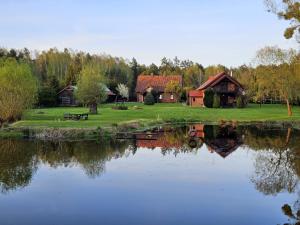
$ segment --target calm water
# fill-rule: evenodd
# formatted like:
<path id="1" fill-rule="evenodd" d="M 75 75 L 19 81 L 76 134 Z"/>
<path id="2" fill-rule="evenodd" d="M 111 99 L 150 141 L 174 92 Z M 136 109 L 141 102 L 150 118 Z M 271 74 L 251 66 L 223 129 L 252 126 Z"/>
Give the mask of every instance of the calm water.
<path id="1" fill-rule="evenodd" d="M 170 128 L 158 129 L 148 134 L 137 134 L 134 140 L 121 140 L 78 142 L 61 142 L 63 143 L 0 140 L 0 225 L 34 224 L 39 225 L 97 224 L 112 225 L 118 224 L 143 225 L 160 224 L 164 225 L 173 224 L 228 224 L 232 225 L 251 224 L 295 224 L 300 211 L 300 190 L 299 186 L 300 166 L 300 131 L 288 129 L 268 129 L 260 127 L 220 127 L 204 126 L 199 124 L 175 129 Z"/>

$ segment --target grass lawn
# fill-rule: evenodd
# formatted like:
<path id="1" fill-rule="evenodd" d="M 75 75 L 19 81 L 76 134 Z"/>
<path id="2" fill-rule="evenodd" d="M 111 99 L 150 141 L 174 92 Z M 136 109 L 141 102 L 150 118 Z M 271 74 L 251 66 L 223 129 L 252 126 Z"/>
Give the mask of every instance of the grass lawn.
<path id="1" fill-rule="evenodd" d="M 115 124 L 134 121 L 143 121 L 148 122 L 158 120 L 180 120 L 184 119 L 190 121 L 217 122 L 223 120 L 228 120 L 248 122 L 255 121 L 300 121 L 300 107 L 293 107 L 293 115 L 290 119 L 287 115 L 287 110 L 285 105 L 263 105 L 261 109 L 259 105 L 252 104 L 244 109 L 219 109 L 197 108 L 192 108 L 179 103 L 175 104 L 157 104 L 153 106 L 148 106 L 138 103 L 128 103 L 129 110 L 114 110 L 111 108 L 114 104 L 106 104 L 99 106 L 99 115 L 90 115 L 88 121 L 76 121 L 64 120 L 63 117 L 64 113 L 87 113 L 89 109 L 78 107 L 69 107 L 47 108 L 30 110 L 25 113 L 22 120 L 17 122 L 12 125 L 14 127 L 59 127 L 80 128 L 109 127 Z M 142 109 L 137 110 L 132 107 L 136 105 L 141 106 Z"/>

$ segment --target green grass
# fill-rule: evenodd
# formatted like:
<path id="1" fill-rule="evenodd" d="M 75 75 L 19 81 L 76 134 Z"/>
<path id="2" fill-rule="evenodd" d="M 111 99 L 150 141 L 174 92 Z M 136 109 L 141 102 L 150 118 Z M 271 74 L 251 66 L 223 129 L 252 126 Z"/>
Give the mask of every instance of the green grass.
<path id="1" fill-rule="evenodd" d="M 129 110 L 112 110 L 112 104 L 106 104 L 99 106 L 99 115 L 90 115 L 88 121 L 75 121 L 63 120 L 64 113 L 84 113 L 88 112 L 88 108 L 74 107 L 67 107 L 36 109 L 30 110 L 25 113 L 22 120 L 17 122 L 12 125 L 14 127 L 48 127 L 81 128 L 110 127 L 119 124 L 136 121 L 146 122 L 173 120 L 200 121 L 203 122 L 218 122 L 222 120 L 227 120 L 244 122 L 261 121 L 274 121 L 278 122 L 287 121 L 300 121 L 300 107 L 293 107 L 293 116 L 288 118 L 286 107 L 283 105 L 263 105 L 261 109 L 259 105 L 252 104 L 243 109 L 221 109 L 193 108 L 179 104 L 157 104 L 153 106 L 147 106 L 137 103 L 128 103 Z M 143 109 L 137 110 L 132 108 L 136 105 L 141 106 Z"/>

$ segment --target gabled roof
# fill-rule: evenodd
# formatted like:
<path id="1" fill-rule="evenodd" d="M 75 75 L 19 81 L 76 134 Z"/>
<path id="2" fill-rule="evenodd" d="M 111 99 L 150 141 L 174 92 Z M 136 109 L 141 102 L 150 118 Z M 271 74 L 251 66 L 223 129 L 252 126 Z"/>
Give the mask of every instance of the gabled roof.
<path id="1" fill-rule="evenodd" d="M 157 75 L 139 75 L 137 81 L 136 92 L 144 93 L 147 89 L 147 88 L 152 87 L 155 91 L 160 92 L 164 92 L 165 88 L 170 81 L 173 81 L 178 82 L 179 85 L 182 86 L 182 76 L 178 75 L 171 75 L 167 76 Z"/>
<path id="2" fill-rule="evenodd" d="M 217 144 L 212 142 L 213 143 L 207 143 L 206 141 L 206 144 L 210 151 L 212 151 L 212 150 L 218 154 L 222 157 L 225 158 L 233 152 L 238 149 L 238 147 L 242 144 L 238 143 L 235 143 L 231 145 L 227 146 L 218 145 L 218 142 Z"/>
<path id="3" fill-rule="evenodd" d="M 195 90 L 202 90 L 206 89 L 210 87 L 212 87 L 218 83 L 222 80 L 226 78 L 230 80 L 230 81 L 243 88 L 243 86 L 235 79 L 229 75 L 225 72 L 221 72 L 223 73 L 220 73 L 214 76 L 210 77 L 209 78 L 209 79 L 198 88 Z"/>
<path id="4" fill-rule="evenodd" d="M 105 84 L 105 90 L 106 88 L 107 95 L 111 96 L 115 96 L 117 94 L 113 93 Z"/>
<path id="5" fill-rule="evenodd" d="M 77 89 L 77 87 L 72 85 L 68 85 L 60 91 L 57 93 L 59 94 L 65 91 L 73 91 Z"/>

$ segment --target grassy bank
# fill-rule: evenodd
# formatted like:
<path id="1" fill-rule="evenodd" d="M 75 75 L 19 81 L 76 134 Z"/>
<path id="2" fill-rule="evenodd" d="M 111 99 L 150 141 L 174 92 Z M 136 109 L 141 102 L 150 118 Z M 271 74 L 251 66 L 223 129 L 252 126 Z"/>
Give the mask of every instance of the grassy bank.
<path id="1" fill-rule="evenodd" d="M 143 124 L 170 121 L 179 121 L 208 122 L 233 121 L 242 122 L 292 122 L 296 121 L 300 122 L 300 107 L 293 107 L 294 116 L 288 118 L 286 108 L 284 105 L 263 105 L 260 109 L 259 105 L 252 104 L 244 109 L 219 109 L 197 108 L 193 108 L 180 104 L 157 104 L 153 106 L 147 106 L 136 103 L 128 103 L 129 110 L 112 110 L 112 104 L 106 104 L 99 107 L 99 115 L 90 115 L 88 121 L 76 121 L 64 120 L 63 117 L 64 113 L 84 113 L 89 112 L 87 108 L 76 107 L 66 108 L 53 108 L 35 109 L 27 111 L 24 115 L 21 121 L 14 123 L 11 127 L 20 128 L 28 127 L 33 128 L 98 128 L 96 127 L 107 128 L 115 127 L 126 123 L 135 123 Z M 139 106 L 143 109 L 134 109 L 135 105 Z"/>
<path id="2" fill-rule="evenodd" d="M 157 104 L 153 106 L 147 106 L 137 103 L 128 103 L 129 110 L 116 110 L 112 109 L 113 104 L 100 105 L 98 115 L 90 115 L 88 120 L 75 121 L 63 119 L 64 113 L 87 113 L 89 109 L 78 107 L 32 109 L 26 112 L 23 116 L 22 120 L 15 123 L 4 129 L 0 130 L 0 138 L 17 138 L 28 137 L 44 139 L 94 139 L 100 136 L 102 137 L 114 135 L 118 132 L 143 130 L 152 127 L 167 123 L 190 122 L 199 122 L 217 124 L 227 121 L 241 124 L 252 123 L 264 123 L 264 125 L 277 126 L 288 126 L 292 125 L 296 128 L 300 128 L 300 107 L 293 107 L 294 116 L 290 117 L 287 116 L 286 107 L 283 105 L 265 105 L 261 106 L 253 104 L 244 109 L 218 109 L 196 108 L 191 108 L 182 104 Z M 133 107 L 138 105 L 140 109 Z"/>

